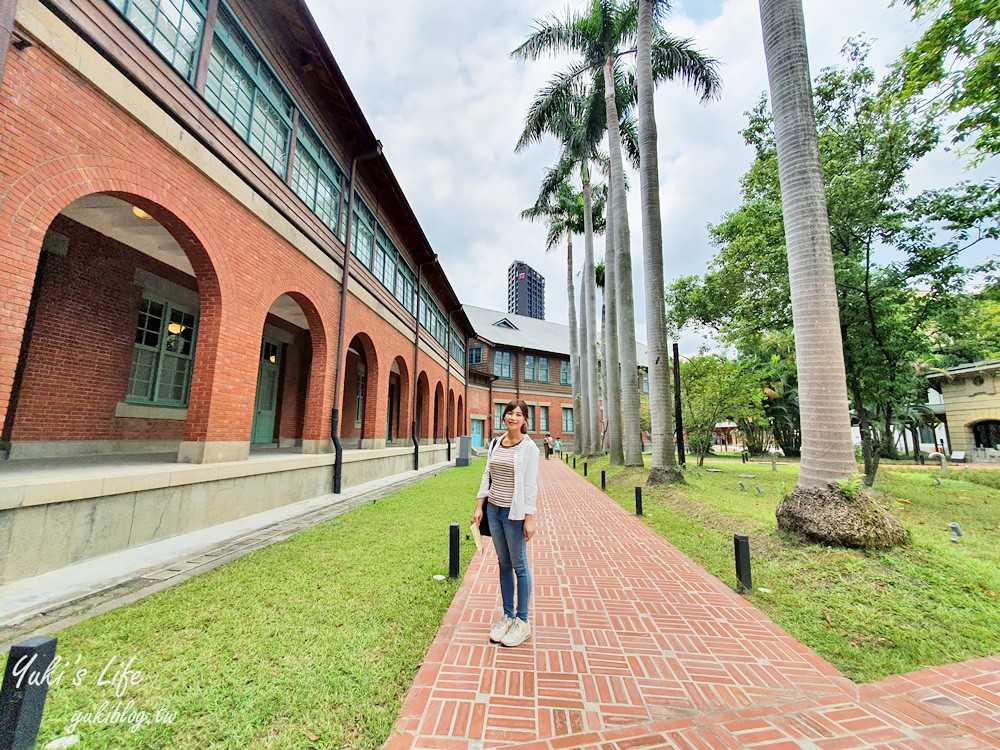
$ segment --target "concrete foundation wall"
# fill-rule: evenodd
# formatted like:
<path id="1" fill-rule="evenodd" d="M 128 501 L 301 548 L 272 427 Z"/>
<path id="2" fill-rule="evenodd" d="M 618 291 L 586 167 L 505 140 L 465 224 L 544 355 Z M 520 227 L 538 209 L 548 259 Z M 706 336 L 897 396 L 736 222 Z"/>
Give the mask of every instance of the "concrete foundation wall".
<path id="1" fill-rule="evenodd" d="M 0 585 L 92 558 L 226 522 L 332 492 L 333 455 L 327 454 L 315 456 L 280 456 L 264 460 L 207 466 L 158 465 L 140 473 L 115 476 L 37 480 L 0 488 Z M 344 458 L 342 483 L 345 488 L 413 470 L 412 449 L 393 448 L 378 451 L 346 452 Z M 426 467 L 446 459 L 446 445 L 420 448 L 420 467 Z"/>

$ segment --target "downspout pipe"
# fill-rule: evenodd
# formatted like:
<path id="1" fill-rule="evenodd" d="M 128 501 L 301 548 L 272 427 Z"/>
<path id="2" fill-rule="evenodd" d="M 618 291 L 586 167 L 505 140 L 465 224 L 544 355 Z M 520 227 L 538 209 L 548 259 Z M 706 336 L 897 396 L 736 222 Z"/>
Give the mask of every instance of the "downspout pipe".
<path id="1" fill-rule="evenodd" d="M 450 427 L 451 412 L 450 383 L 451 346 L 452 340 L 452 318 L 453 314 L 462 308 L 457 308 L 448 313 L 448 340 L 446 348 L 446 391 L 445 395 L 446 401 L 446 432 L 447 454 L 447 461 L 452 461 L 452 451 Z"/>
<path id="2" fill-rule="evenodd" d="M 331 419 L 331 430 L 335 453 L 333 484 L 333 494 L 341 494 L 342 488 L 343 449 L 339 436 L 340 416 L 340 405 L 342 398 L 343 370 L 345 366 L 345 343 L 347 308 L 348 288 L 352 253 L 351 249 L 357 166 L 360 162 L 375 158 L 382 154 L 382 141 L 376 141 L 374 148 L 366 153 L 356 156 L 352 159 L 349 183 L 343 270 L 340 294 L 340 313 L 334 391 L 334 406 Z"/>

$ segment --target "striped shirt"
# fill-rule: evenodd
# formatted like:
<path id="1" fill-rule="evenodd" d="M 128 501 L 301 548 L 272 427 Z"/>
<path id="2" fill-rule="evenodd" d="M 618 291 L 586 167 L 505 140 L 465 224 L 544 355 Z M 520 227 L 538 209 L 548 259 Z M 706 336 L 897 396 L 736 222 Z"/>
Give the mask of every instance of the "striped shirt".
<path id="1" fill-rule="evenodd" d="M 514 493 L 514 465 L 517 446 L 509 447 L 503 446 L 502 442 L 498 442 L 492 454 L 490 475 L 491 479 L 489 490 L 489 502 L 499 507 L 509 508 L 512 504 Z"/>

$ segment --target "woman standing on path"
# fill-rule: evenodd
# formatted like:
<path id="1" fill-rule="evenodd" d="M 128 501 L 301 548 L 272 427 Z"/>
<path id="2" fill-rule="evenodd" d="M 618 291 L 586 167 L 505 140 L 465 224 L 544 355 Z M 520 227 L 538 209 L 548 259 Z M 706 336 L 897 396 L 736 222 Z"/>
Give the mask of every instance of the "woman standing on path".
<path id="1" fill-rule="evenodd" d="M 539 461 L 539 449 L 527 435 L 526 416 L 528 407 L 523 400 L 513 400 L 506 405 L 502 419 L 508 430 L 501 438 L 492 440 L 477 499 L 473 520 L 477 526 L 485 511 L 498 560 L 503 616 L 490 632 L 490 641 L 508 647 L 516 647 L 530 636 L 528 617 L 532 584 L 527 555 L 527 542 L 534 535 Z M 516 581 L 516 611 L 515 606 L 515 577 Z"/>

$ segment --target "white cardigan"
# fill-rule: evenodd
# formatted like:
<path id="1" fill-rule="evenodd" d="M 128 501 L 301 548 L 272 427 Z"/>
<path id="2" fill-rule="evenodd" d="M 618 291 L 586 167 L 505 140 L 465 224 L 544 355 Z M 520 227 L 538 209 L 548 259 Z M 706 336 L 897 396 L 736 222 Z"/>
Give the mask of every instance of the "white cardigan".
<path id="1" fill-rule="evenodd" d="M 514 494 L 509 515 L 509 520 L 523 520 L 526 515 L 536 515 L 539 461 L 540 451 L 536 444 L 527 436 L 517 445 L 514 463 Z M 492 452 L 503 437 L 492 440 L 477 498 L 488 498 Z"/>

